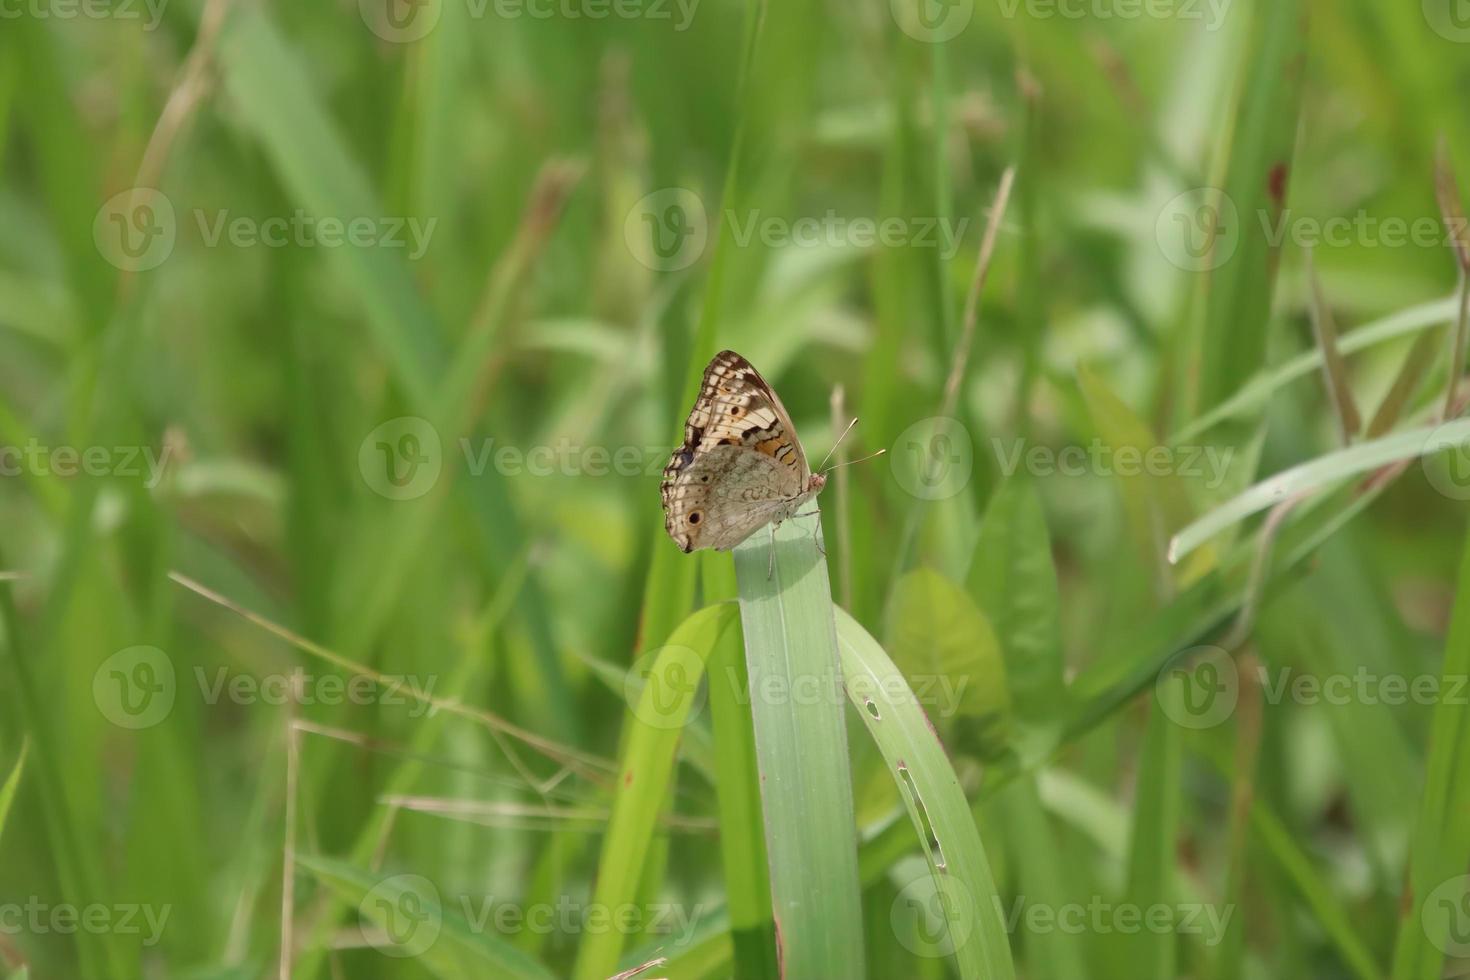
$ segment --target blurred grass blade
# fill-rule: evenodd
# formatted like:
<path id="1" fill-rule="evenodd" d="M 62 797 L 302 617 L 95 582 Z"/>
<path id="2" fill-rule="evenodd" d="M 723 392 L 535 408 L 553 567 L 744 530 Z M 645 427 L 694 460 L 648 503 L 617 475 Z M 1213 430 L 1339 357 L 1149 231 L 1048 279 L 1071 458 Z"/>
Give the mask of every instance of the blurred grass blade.
<path id="1" fill-rule="evenodd" d="M 1236 212 L 1238 238 L 1233 253 L 1211 275 L 1200 358 L 1198 407 L 1209 409 L 1226 399 L 1264 365 L 1280 242 L 1273 242 L 1268 229 L 1283 219 L 1296 136 L 1306 34 L 1305 13 L 1301 0 L 1272 0 L 1250 6 L 1253 38 L 1241 54 L 1242 93 L 1231 131 L 1230 158 L 1224 193 Z"/>
<path id="2" fill-rule="evenodd" d="M 1014 976 L 1009 943 L 1001 913 L 1001 904 L 979 833 L 960 783 L 917 697 L 881 646 L 845 611 L 837 609 L 837 631 L 844 683 L 848 696 L 882 754 L 897 785 L 928 863 L 929 880 L 917 879 L 902 886 L 894 913 L 929 919 L 910 939 L 918 956 L 951 956 L 962 980 L 1007 980 Z M 834 972 L 810 974 L 815 977 L 844 976 Z"/>
<path id="3" fill-rule="evenodd" d="M 1182 762 L 1181 731 L 1173 719 L 1181 708 L 1184 678 L 1175 676 L 1156 687 L 1156 696 L 1152 701 L 1138 767 L 1132 829 L 1129 846 L 1126 903 L 1135 908 L 1148 908 L 1151 903 L 1177 901 L 1173 883 L 1182 794 L 1181 778 Z M 1174 980 L 1177 974 L 1176 937 L 1173 932 L 1148 929 L 1120 937 L 1113 947 L 1121 971 L 1139 980 Z"/>
<path id="4" fill-rule="evenodd" d="M 1435 701 L 1424 787 L 1411 845 L 1408 874 L 1400 904 L 1400 919 L 1393 962 L 1393 980 L 1430 980 L 1440 975 L 1446 950 L 1466 947 L 1462 938 L 1449 936 L 1453 912 L 1446 916 L 1445 907 L 1470 895 L 1470 821 L 1464 818 L 1470 807 L 1470 708 L 1463 698 L 1444 696 Z M 1467 534 L 1460 563 L 1457 595 L 1445 643 L 1442 666 L 1442 691 L 1456 691 L 1470 673 L 1470 534 Z"/>
<path id="5" fill-rule="evenodd" d="M 1222 422 L 1239 417 L 1264 406 L 1275 392 L 1289 383 L 1308 375 L 1322 366 L 1323 354 L 1320 348 L 1313 348 L 1276 367 L 1258 374 L 1219 404 L 1181 428 L 1168 440 L 1175 445 L 1187 443 Z M 1338 348 L 1345 354 L 1351 354 L 1408 334 L 1419 332 L 1454 320 L 1459 299 L 1451 297 L 1414 306 L 1356 329 L 1342 337 Z"/>
<path id="6" fill-rule="evenodd" d="M 1434 181 L 1436 197 L 1445 226 L 1446 234 L 1457 263 L 1463 275 L 1470 275 L 1470 230 L 1467 226 L 1463 203 L 1447 141 L 1441 133 L 1436 152 Z"/>
<path id="7" fill-rule="evenodd" d="M 260 140 L 294 199 L 316 217 L 372 216 L 384 213 L 366 176 L 341 139 L 307 72 L 263 7 L 250 4 L 234 4 L 219 43 L 224 84 L 241 119 Z M 362 313 L 414 403 L 430 406 L 445 360 L 441 337 L 433 315 L 420 297 L 402 257 L 387 249 L 349 246 L 331 250 L 362 303 Z"/>
<path id="8" fill-rule="evenodd" d="M 29 740 L 23 742 L 21 750 L 12 771 L 0 787 L 0 840 L 3 840 L 4 831 L 8 816 L 20 784 L 29 748 Z"/>
<path id="9" fill-rule="evenodd" d="M 1440 340 L 1435 331 L 1424 331 L 1417 336 L 1392 383 L 1365 431 L 1365 437 L 1371 440 L 1389 432 L 1399 421 L 1429 370 L 1440 350 Z"/>
<path id="10" fill-rule="evenodd" d="M 1338 345 L 1337 327 L 1311 257 L 1313 253 L 1307 250 L 1307 272 L 1310 288 L 1309 312 L 1318 348 L 1322 351 L 1324 382 L 1339 423 L 1343 444 L 1350 444 L 1361 429 L 1361 418 L 1352 391 L 1345 362 Z"/>
<path id="11" fill-rule="evenodd" d="M 470 976 L 492 976 L 509 980 L 554 980 L 554 974 L 524 952 L 494 935 L 493 926 L 473 922 L 465 915 L 474 909 L 441 901 L 437 889 L 425 878 L 409 874 L 385 875 L 364 870 L 349 863 L 320 856 L 298 855 L 297 862 L 384 931 L 385 955 L 413 958 L 439 977 L 449 980 Z"/>
<path id="12" fill-rule="evenodd" d="M 1144 568 L 1156 570 L 1161 595 L 1171 591 L 1170 571 L 1165 561 L 1168 534 L 1186 525 L 1194 512 L 1181 476 L 1172 471 L 1156 473 L 1146 466 L 1125 467 L 1120 463 L 1115 469 L 1130 529 Z M 1078 381 L 1097 431 L 1116 458 L 1127 452 L 1141 463 L 1160 444 L 1146 425 L 1095 372 L 1085 365 L 1078 368 Z M 1188 584 L 1217 563 L 1213 550 L 1206 550 L 1176 575 L 1181 584 Z"/>
<path id="13" fill-rule="evenodd" d="M 1253 514 L 1297 495 L 1322 489 L 1342 480 L 1396 462 L 1458 446 L 1470 439 L 1470 420 L 1463 419 L 1441 426 L 1426 426 L 1398 433 L 1331 453 L 1284 471 L 1252 487 L 1179 531 L 1170 544 L 1169 556 L 1171 563 L 1181 560 L 1221 531 Z"/>
<path id="14" fill-rule="evenodd" d="M 782 975 L 797 980 L 831 977 L 861 980 L 865 967 L 855 820 L 832 601 L 826 567 L 818 549 L 819 516 L 788 519 L 777 530 L 759 530 L 734 550 L 744 633 L 775 924 Z"/>
<path id="15" fill-rule="evenodd" d="M 1016 714 L 1022 721 L 1037 722 L 1057 712 L 1062 686 L 1062 648 L 1058 583 L 1045 516 L 1033 485 L 1013 476 L 998 487 L 986 510 L 967 583 L 970 592 L 988 616 L 998 638 L 1004 660 L 1004 669 Z"/>
<path id="16" fill-rule="evenodd" d="M 674 630 L 667 643 L 652 652 L 647 677 L 633 709 L 625 717 L 627 729 L 612 814 L 603 841 L 593 898 L 596 907 L 614 908 L 636 901 L 644 863 L 672 777 L 676 752 L 682 731 L 694 707 L 707 660 L 726 632 L 737 622 L 737 609 L 724 602 L 695 612 Z M 625 936 L 617 929 L 589 931 L 584 935 L 572 976 L 580 980 L 603 980 L 617 971 Z"/>

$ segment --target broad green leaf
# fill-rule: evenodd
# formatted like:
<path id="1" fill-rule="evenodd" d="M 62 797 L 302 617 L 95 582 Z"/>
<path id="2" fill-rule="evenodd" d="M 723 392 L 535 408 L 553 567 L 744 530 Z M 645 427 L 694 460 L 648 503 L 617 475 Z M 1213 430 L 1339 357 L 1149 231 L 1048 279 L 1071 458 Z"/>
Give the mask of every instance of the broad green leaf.
<path id="1" fill-rule="evenodd" d="M 943 731 L 952 735 L 957 749 L 989 758 L 1001 751 L 1009 735 L 1011 706 L 1005 663 L 991 623 L 966 592 L 932 569 L 920 568 L 904 575 L 895 586 L 888 613 L 890 644 L 893 655 L 929 717 Z"/>

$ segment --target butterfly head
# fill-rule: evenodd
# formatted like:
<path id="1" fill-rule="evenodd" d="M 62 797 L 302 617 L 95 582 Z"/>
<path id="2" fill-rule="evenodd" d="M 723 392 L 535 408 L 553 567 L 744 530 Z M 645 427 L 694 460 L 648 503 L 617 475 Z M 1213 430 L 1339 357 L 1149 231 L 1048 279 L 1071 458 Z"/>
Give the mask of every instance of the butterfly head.
<path id="1" fill-rule="evenodd" d="M 807 488 L 808 493 L 814 495 L 820 491 L 825 485 L 827 478 L 824 473 L 814 473 L 810 475 Z"/>

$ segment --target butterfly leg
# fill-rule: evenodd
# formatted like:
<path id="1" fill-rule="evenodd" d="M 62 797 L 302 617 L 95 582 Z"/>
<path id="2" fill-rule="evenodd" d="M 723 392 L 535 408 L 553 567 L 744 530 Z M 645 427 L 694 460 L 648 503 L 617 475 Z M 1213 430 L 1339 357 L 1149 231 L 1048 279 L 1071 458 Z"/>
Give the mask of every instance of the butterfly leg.
<path id="1" fill-rule="evenodd" d="M 820 522 L 814 528 L 812 534 L 813 542 L 816 546 L 822 558 L 827 558 L 826 550 L 817 535 L 820 529 Z M 794 515 L 796 517 L 807 517 L 815 515 L 819 515 L 820 511 L 815 508 L 807 512 Z"/>
<path id="2" fill-rule="evenodd" d="M 769 527 L 768 571 L 767 580 L 769 581 L 773 578 L 774 572 L 775 542 L 775 529 L 776 525 L 772 523 Z"/>

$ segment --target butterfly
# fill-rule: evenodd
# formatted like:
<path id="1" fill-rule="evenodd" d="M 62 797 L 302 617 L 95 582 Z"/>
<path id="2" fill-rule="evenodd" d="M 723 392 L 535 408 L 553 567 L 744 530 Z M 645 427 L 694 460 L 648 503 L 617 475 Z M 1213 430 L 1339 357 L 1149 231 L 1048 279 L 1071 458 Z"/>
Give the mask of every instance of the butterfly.
<path id="1" fill-rule="evenodd" d="M 767 524 L 780 524 L 820 492 L 827 481 L 823 473 L 812 473 L 789 416 L 776 393 L 744 357 L 727 349 L 714 356 L 704 372 L 699 395 L 686 421 L 684 444 L 674 452 L 662 475 L 661 494 L 667 532 L 685 553 L 704 548 L 729 551 Z"/>

